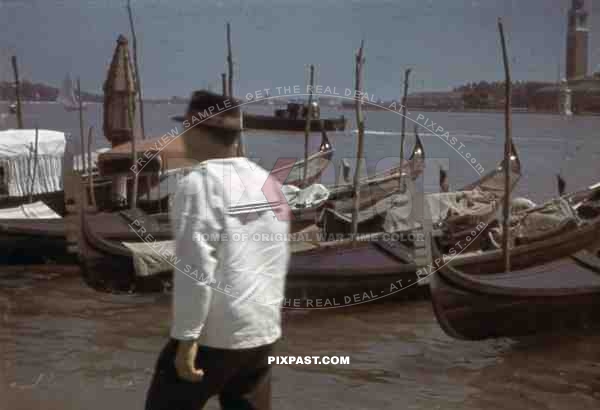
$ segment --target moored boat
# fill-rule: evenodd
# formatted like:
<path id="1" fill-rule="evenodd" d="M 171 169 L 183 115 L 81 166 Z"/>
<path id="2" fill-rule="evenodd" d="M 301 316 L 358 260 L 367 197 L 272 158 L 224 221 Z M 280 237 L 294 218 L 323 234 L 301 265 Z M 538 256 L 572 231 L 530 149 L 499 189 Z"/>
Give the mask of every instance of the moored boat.
<path id="1" fill-rule="evenodd" d="M 244 113 L 243 116 L 244 127 L 248 129 L 295 131 L 300 132 L 305 130 L 306 120 L 302 119 L 292 119 L 273 116 Z M 313 119 L 309 122 L 311 131 L 341 131 L 345 130 L 347 120 L 343 115 L 337 118 Z"/>
<path id="2" fill-rule="evenodd" d="M 523 241 L 510 249 L 511 272 L 504 273 L 503 253 L 499 249 L 447 256 L 435 251 L 434 266 L 437 270 L 430 282 L 432 301 L 438 321 L 446 333 L 456 338 L 476 340 L 493 337 L 517 336 L 540 332 L 557 331 L 564 327 L 576 327 L 597 321 L 597 312 L 600 305 L 600 275 L 592 270 L 577 266 L 566 257 L 600 241 L 600 213 L 597 206 L 599 187 L 591 187 L 585 195 L 581 193 L 559 199 L 561 207 L 568 203 L 575 213 L 572 217 L 540 227 L 543 233 L 535 232 L 530 235 L 523 231 L 516 237 Z M 536 213 L 541 216 L 555 203 L 551 202 L 545 205 L 521 214 L 521 220 Z M 577 203 L 568 201 L 577 198 Z"/>
<path id="3" fill-rule="evenodd" d="M 243 113 L 243 128 L 248 129 L 277 130 L 288 131 L 304 131 L 306 127 L 306 122 L 307 110 L 306 106 L 298 103 L 289 103 L 286 109 L 280 109 L 275 111 L 275 116 L 253 114 L 246 112 Z M 313 101 L 313 117 L 310 121 L 310 130 L 314 132 L 317 131 L 344 131 L 347 121 L 343 115 L 337 118 L 326 118 L 320 119 L 320 110 L 317 104 Z"/>
<path id="4" fill-rule="evenodd" d="M 56 213 L 42 202 L 29 203 L 14 208 L 0 209 L 0 246 L 2 250 L 0 257 L 0 264 L 26 264 L 46 262 L 50 260 L 57 262 L 75 262 L 66 252 L 66 237 L 64 220 Z"/>

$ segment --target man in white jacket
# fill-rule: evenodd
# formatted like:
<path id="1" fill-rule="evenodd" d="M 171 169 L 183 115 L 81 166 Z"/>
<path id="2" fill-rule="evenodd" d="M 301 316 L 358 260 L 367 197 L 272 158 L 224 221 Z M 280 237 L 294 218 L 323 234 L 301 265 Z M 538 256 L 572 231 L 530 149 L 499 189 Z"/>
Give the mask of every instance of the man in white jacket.
<path id="1" fill-rule="evenodd" d="M 170 340 L 161 353 L 146 400 L 146 410 L 165 409 L 175 410 L 201 409 L 210 397 L 218 394 L 223 409 L 270 409 L 270 366 L 266 360 L 272 355 L 274 343 L 281 337 L 281 309 L 289 255 L 287 240 L 290 216 L 281 191 L 281 185 L 263 169 L 246 158 L 237 156 L 242 126 L 241 113 L 237 102 L 211 92 L 199 91 L 193 94 L 186 115 L 175 119 L 183 122 L 185 130 L 181 136 L 188 156 L 200 162 L 183 180 L 176 193 L 172 210 L 177 262 L 174 273 L 173 316 Z"/>

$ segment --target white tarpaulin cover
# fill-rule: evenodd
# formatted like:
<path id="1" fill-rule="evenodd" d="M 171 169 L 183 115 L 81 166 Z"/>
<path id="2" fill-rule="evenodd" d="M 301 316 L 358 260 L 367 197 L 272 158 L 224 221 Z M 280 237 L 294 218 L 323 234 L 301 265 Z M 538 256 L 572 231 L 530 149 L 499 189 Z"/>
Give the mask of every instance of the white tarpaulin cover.
<path id="1" fill-rule="evenodd" d="M 41 201 L 38 201 L 30 204 L 26 204 L 13 208 L 0 209 L 0 219 L 49 219 L 62 218 L 58 214 Z"/>
<path id="2" fill-rule="evenodd" d="M 318 184 L 314 184 L 302 189 L 301 189 L 293 185 L 282 185 L 282 191 L 289 205 L 292 210 L 299 209 L 308 209 L 317 207 L 326 201 L 329 196 L 329 190 L 324 185 Z"/>
<path id="3" fill-rule="evenodd" d="M 34 152 L 36 129 L 11 129 L 0 132 L 0 174 L 1 182 L 7 187 L 8 195 L 17 197 L 29 195 L 31 188 L 32 175 L 34 170 Z M 47 193 L 63 190 L 63 159 L 65 147 L 65 132 L 38 129 L 38 158 L 33 187 L 33 194 Z"/>
<path id="4" fill-rule="evenodd" d="M 478 189 L 470 191 L 460 191 L 444 193 L 434 193 L 425 195 L 426 206 L 433 223 L 446 219 L 450 214 L 455 215 L 484 215 L 493 212 L 497 204 L 493 201 L 493 197 Z"/>

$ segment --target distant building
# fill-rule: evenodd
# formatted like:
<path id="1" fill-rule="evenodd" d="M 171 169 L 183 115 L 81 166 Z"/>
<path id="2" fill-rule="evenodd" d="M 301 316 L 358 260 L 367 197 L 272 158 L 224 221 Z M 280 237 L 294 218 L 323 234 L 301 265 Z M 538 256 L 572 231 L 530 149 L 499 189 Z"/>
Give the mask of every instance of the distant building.
<path id="1" fill-rule="evenodd" d="M 407 107 L 412 108 L 436 109 L 445 110 L 460 110 L 464 109 L 464 101 L 462 92 L 419 92 L 417 93 L 413 93 L 407 96 Z"/>
<path id="2" fill-rule="evenodd" d="M 570 91 L 571 109 L 573 113 L 600 112 L 600 73 L 597 73 L 592 76 L 568 81 L 568 86 Z M 564 85 L 557 84 L 542 88 L 535 93 L 530 102 L 530 110 L 539 111 L 563 112 L 562 102 L 563 100 Z"/>
<path id="3" fill-rule="evenodd" d="M 589 34 L 588 13 L 585 0 L 572 0 L 572 6 L 568 13 L 567 39 L 566 50 L 566 73 L 567 81 L 587 76 L 589 47 L 588 41 Z"/>
<path id="4" fill-rule="evenodd" d="M 568 13 L 566 64 L 566 83 L 553 85 L 542 88 L 535 93 L 529 102 L 529 109 L 535 111 L 548 111 L 566 113 L 565 106 L 566 99 L 570 99 L 571 110 L 573 113 L 600 112 L 600 72 L 588 77 L 589 31 L 589 14 L 587 5 L 588 1 L 582 0 L 572 0 L 571 8 Z"/>

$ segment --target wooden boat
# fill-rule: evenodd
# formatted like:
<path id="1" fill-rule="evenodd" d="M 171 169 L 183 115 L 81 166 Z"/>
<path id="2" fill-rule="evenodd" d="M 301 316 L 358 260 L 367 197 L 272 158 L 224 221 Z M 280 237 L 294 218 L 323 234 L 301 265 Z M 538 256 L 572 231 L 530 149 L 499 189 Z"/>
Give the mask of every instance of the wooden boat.
<path id="1" fill-rule="evenodd" d="M 283 184 L 292 185 L 303 188 L 319 181 L 323 173 L 330 163 L 335 151 L 327 136 L 328 135 L 323 129 L 321 133 L 322 137 L 318 151 L 308 157 L 307 177 L 305 181 L 303 178 L 304 168 L 304 159 L 297 161 L 292 164 L 276 168 L 271 171 L 271 175 L 273 175 Z"/>
<path id="2" fill-rule="evenodd" d="M 274 130 L 294 131 L 301 132 L 305 130 L 306 120 L 302 119 L 290 119 L 273 116 L 253 114 L 245 112 L 243 115 L 243 120 L 244 128 L 249 129 Z M 326 131 L 341 131 L 345 130 L 347 120 L 343 115 L 338 118 L 316 119 L 311 120 L 310 128 L 313 132 L 325 130 Z"/>
<path id="3" fill-rule="evenodd" d="M 414 254 L 414 249 L 410 242 L 410 232 L 406 231 L 394 239 L 392 235 L 383 233 L 360 235 L 355 242 L 348 238 L 341 240 L 323 240 L 317 235 L 315 241 L 299 241 L 290 243 L 292 250 L 286 285 L 286 297 L 292 299 L 292 307 L 318 307 L 319 300 L 324 305 L 328 299 L 331 306 L 345 305 L 401 296 L 415 296 L 414 292 L 403 292 L 407 289 L 424 292 L 425 286 L 420 286 Z"/>
<path id="4" fill-rule="evenodd" d="M 306 126 L 306 107 L 296 103 L 289 103 L 286 109 L 282 110 L 276 110 L 274 116 L 253 114 L 246 112 L 243 113 L 243 128 L 248 129 L 275 130 L 290 131 L 304 131 Z M 332 118 L 320 119 L 319 109 L 315 102 L 313 102 L 314 118 L 310 120 L 310 130 L 314 132 L 317 131 L 344 131 L 347 121 L 343 115 L 337 118 Z M 305 111 L 300 115 L 301 110 Z"/>
<path id="5" fill-rule="evenodd" d="M 493 337 L 511 337 L 581 325 L 592 319 L 600 306 L 600 275 L 588 269 L 578 267 L 568 259 L 562 259 L 597 242 L 600 238 L 600 212 L 597 207 L 598 188 L 588 190 L 586 197 L 572 207 L 577 210 L 578 223 L 558 225 L 552 232 L 545 235 L 534 235 L 510 250 L 511 273 L 504 273 L 502 250 L 494 250 L 455 256 L 448 260 L 441 255 L 433 242 L 435 258 L 433 266 L 439 269 L 432 277 L 430 284 L 433 305 L 438 321 L 446 333 L 457 338 L 475 340 Z"/>
<path id="6" fill-rule="evenodd" d="M 401 177 L 407 177 L 415 180 L 422 174 L 426 157 L 425 150 L 418 134 L 416 134 L 416 141 L 408 161 L 403 161 L 402 170 L 399 166 L 393 167 L 369 177 L 362 178 L 359 183 L 360 195 L 360 201 L 359 208 L 363 209 L 376 204 L 380 200 L 389 195 L 397 192 L 400 188 L 400 181 Z M 353 187 L 352 183 L 347 183 L 329 187 L 330 194 L 329 199 L 331 208 L 335 208 L 336 211 L 342 213 L 351 211 L 353 194 Z"/>
<path id="7" fill-rule="evenodd" d="M 13 208 L 30 201 L 30 195 L 32 201 L 43 201 L 58 213 L 64 215 L 64 195 L 62 189 L 62 166 L 67 138 L 64 132 L 44 129 L 9 129 L 0 131 L 0 208 Z M 35 157 L 37 151 L 37 162 Z"/>
<path id="8" fill-rule="evenodd" d="M 583 267 L 591 270 L 599 274 L 600 274 L 600 249 L 596 246 L 591 247 L 580 251 L 570 256 L 578 264 Z"/>
<path id="9" fill-rule="evenodd" d="M 456 202 L 450 206 L 443 227 L 448 244 L 452 244 L 462 240 L 470 234 L 472 227 L 482 224 L 488 224 L 495 219 L 497 211 L 502 204 L 506 194 L 504 183 L 504 161 L 501 161 L 498 166 L 487 173 L 482 178 L 461 188 L 460 192 L 473 192 L 462 199 L 463 204 Z M 511 156 L 510 160 L 511 180 L 510 190 L 512 191 L 520 179 L 521 175 L 521 163 L 516 146 L 511 142 Z"/>
<path id="10" fill-rule="evenodd" d="M 0 210 L 0 246 L 2 250 L 0 257 L 0 264 L 23 264 L 42 263 L 51 260 L 55 262 L 75 262 L 66 252 L 66 237 L 64 220 L 50 208 L 41 201 L 12 208 Z"/>
<path id="11" fill-rule="evenodd" d="M 469 235 L 473 228 L 481 224 L 486 225 L 495 218 L 498 207 L 502 202 L 505 194 L 503 187 L 503 166 L 502 161 L 498 166 L 478 180 L 465 186 L 460 191 L 425 195 L 426 200 L 434 207 L 439 209 L 439 215 L 432 215 L 436 224 L 436 229 L 441 229 L 443 233 L 442 242 L 453 244 Z M 385 189 L 381 189 L 378 180 L 370 180 L 371 188 L 361 189 L 361 209 L 359 216 L 358 233 L 373 233 L 379 231 L 387 215 L 388 210 L 402 206 L 398 202 L 398 195 L 389 195 L 398 193 L 399 185 L 399 178 L 397 174 L 380 180 L 385 181 Z M 325 209 L 319 221 L 325 232 L 333 234 L 349 234 L 351 227 L 351 198 L 339 200 L 339 195 L 332 194 L 330 198 L 330 204 Z M 521 166 L 516 147 L 513 146 L 512 170 L 513 177 L 511 186 L 513 190 L 521 174 Z M 419 156 L 424 159 L 424 151 L 417 135 L 417 143 L 413 151 L 410 161 L 420 161 Z M 413 163 L 409 161 L 409 167 L 414 168 Z M 362 200 L 363 194 L 367 197 Z"/>
<path id="12" fill-rule="evenodd" d="M 410 231 L 403 232 L 398 237 L 382 232 L 361 236 L 356 242 L 349 239 L 328 240 L 314 226 L 299 233 L 298 239 L 292 242 L 292 253 L 287 282 L 287 296 L 305 302 L 312 298 L 342 296 L 344 301 L 350 296 L 354 301 L 353 291 L 365 290 L 370 299 L 399 294 L 402 289 L 414 286 L 418 283 L 416 251 Z M 91 214 L 83 213 L 80 235 L 81 262 L 88 282 L 99 288 L 126 289 L 133 287 L 160 288 L 168 282 L 173 267 L 156 260 L 150 247 L 138 241 L 142 246 L 125 242 L 116 233 L 111 240 L 99 233 L 99 228 L 91 219 Z M 133 229 L 123 222 L 113 223 L 113 227 L 121 224 L 121 230 Z M 106 214 L 101 218 L 124 218 L 118 214 Z"/>
<path id="13" fill-rule="evenodd" d="M 563 259 L 555 262 L 507 274 L 480 276 L 462 275 L 457 271 L 453 271 L 451 267 L 443 273 L 436 273 L 430 283 L 430 288 L 436 316 L 440 325 L 447 334 L 458 339 L 477 340 L 496 337 L 514 337 L 543 332 L 556 332 L 566 328 L 586 326 L 597 321 L 597 313 L 600 306 L 600 275 L 577 265 L 568 259 Z"/>
<path id="14" fill-rule="evenodd" d="M 346 297 L 353 297 L 353 292 L 366 291 L 369 298 L 382 297 L 394 293 L 417 282 L 415 265 L 411 263 L 411 250 L 402 251 L 398 248 L 394 249 L 384 243 L 384 236 L 380 234 L 354 242 L 348 240 L 323 242 L 309 249 L 311 241 L 294 242 L 287 282 L 286 298 L 299 298 L 305 303 L 308 298 L 340 296 L 339 303 Z M 86 283 L 97 289 L 115 291 L 156 291 L 169 287 L 173 268 L 172 257 L 172 241 L 168 241 L 170 234 L 154 218 L 141 214 L 136 217 L 144 220 L 143 234 L 133 218 L 122 213 L 84 213 L 82 215 L 79 246 L 80 262 Z M 123 238 L 124 231 L 129 231 L 129 237 Z M 153 238 L 149 241 L 145 241 L 149 236 Z"/>

